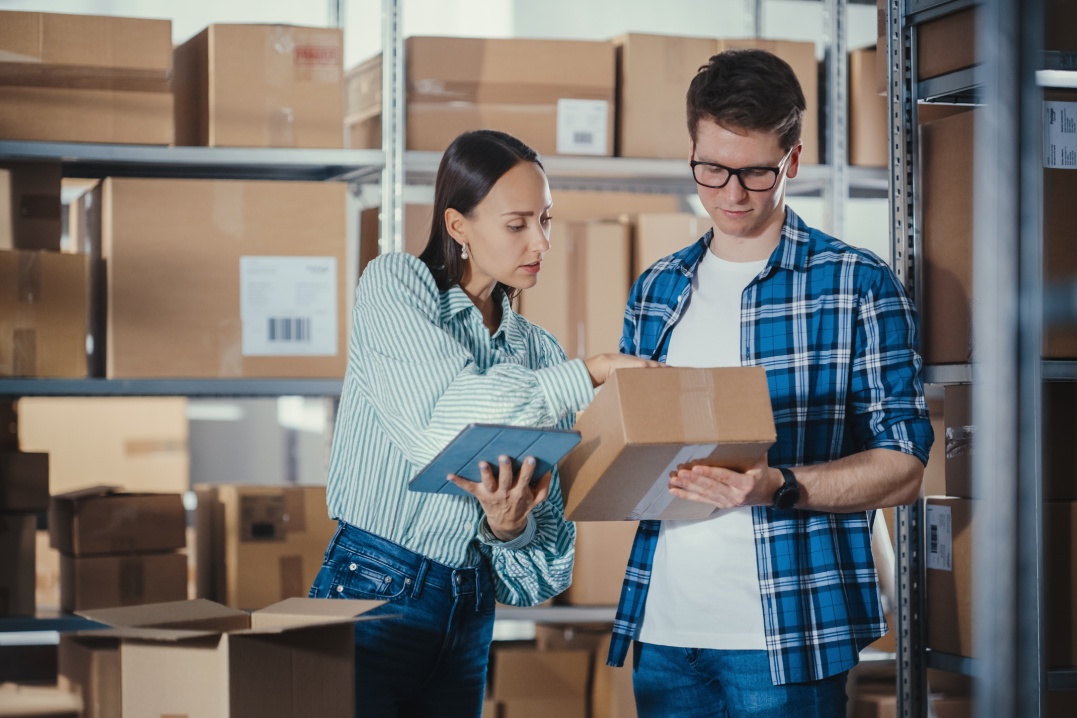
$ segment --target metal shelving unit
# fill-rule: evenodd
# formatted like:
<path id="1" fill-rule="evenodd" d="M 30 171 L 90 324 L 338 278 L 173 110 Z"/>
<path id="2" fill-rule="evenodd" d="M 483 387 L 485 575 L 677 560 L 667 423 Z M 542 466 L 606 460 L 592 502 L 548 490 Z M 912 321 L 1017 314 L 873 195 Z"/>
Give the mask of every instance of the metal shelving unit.
<path id="1" fill-rule="evenodd" d="M 340 396 L 343 380 L 313 379 L 45 379 L 29 378 L 0 378 L 0 396 L 18 397 L 23 396 L 67 396 L 71 397 L 140 396 L 185 396 L 195 398 L 220 397 Z"/>

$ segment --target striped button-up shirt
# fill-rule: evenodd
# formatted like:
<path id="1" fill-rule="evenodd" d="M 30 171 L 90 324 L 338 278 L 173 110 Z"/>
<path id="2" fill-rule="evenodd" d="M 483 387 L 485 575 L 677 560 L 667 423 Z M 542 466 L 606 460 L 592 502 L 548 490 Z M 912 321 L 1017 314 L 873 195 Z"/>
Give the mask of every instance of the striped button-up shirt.
<path id="1" fill-rule="evenodd" d="M 330 515 L 451 567 L 471 567 L 488 560 L 495 575 L 498 601 L 514 605 L 532 605 L 563 591 L 570 583 L 574 552 L 574 525 L 564 520 L 562 497 L 555 470 L 548 498 L 533 509 L 524 537 L 504 544 L 480 529 L 481 505 L 472 497 L 410 492 L 407 482 L 471 422 L 571 428 L 577 413 L 594 397 L 590 376 L 582 360 L 568 360 L 553 336 L 513 312 L 507 297 L 502 299 L 502 322 L 493 336 L 484 324 L 481 313 L 459 286 L 440 293 L 433 277 L 423 262 L 408 254 L 388 254 L 371 261 L 357 284 L 353 331 L 328 472 L 327 501 Z"/>
<path id="2" fill-rule="evenodd" d="M 771 466 L 796 466 L 830 461 L 870 449 L 883 448 L 911 454 L 926 463 L 933 437 L 922 387 L 916 313 L 894 273 L 873 253 L 851 247 L 805 225 L 788 207 L 781 239 L 763 271 L 743 291 L 741 309 L 741 364 L 766 368 L 778 439 L 767 455 Z M 771 674 L 774 684 L 804 682 L 834 675 L 855 666 L 859 651 L 886 632 L 871 549 L 871 512 L 829 513 L 805 510 L 781 511 L 758 505 L 753 510 L 757 566 Z M 696 268 L 710 246 L 711 231 L 695 244 L 654 264 L 633 285 L 627 308 L 620 351 L 664 361 L 671 333 L 687 305 Z M 609 655 L 609 665 L 621 665 L 642 621 L 660 524 L 644 520 L 639 527 L 626 572 Z"/>

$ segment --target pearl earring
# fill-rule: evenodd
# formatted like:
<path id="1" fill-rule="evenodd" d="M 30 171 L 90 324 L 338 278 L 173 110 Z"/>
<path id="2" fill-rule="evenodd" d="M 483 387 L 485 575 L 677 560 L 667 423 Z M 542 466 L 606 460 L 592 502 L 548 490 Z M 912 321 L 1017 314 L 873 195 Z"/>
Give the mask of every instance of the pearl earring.
<path id="1" fill-rule="evenodd" d="M 461 245 L 461 259 L 466 260 L 470 257 L 469 256 L 468 250 L 466 245 Z"/>

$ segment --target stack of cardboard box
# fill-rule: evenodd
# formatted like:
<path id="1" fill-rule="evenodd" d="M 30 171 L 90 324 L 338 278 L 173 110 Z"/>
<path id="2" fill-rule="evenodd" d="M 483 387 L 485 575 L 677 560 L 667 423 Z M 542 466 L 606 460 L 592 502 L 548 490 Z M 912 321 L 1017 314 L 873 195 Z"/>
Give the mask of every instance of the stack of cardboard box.
<path id="1" fill-rule="evenodd" d="M 49 497 L 49 455 L 45 453 L 20 452 L 17 439 L 17 418 L 14 401 L 0 399 L 0 567 L 0 616 L 34 615 L 36 607 L 35 590 L 35 534 L 39 515 L 48 509 Z"/>
<path id="2" fill-rule="evenodd" d="M 60 603 L 63 610 L 72 611 L 180 600 L 187 598 L 187 555 L 177 551 L 186 547 L 186 513 L 180 494 L 121 493 L 109 487 L 96 487 L 52 497 L 49 513 L 50 544 L 60 551 Z"/>

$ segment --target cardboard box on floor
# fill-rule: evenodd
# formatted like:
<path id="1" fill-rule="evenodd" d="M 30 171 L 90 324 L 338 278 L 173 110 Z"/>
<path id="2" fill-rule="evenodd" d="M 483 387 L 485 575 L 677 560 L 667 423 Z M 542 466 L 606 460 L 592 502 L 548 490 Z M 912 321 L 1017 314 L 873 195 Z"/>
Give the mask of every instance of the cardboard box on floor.
<path id="1" fill-rule="evenodd" d="M 60 608 L 68 612 L 184 600 L 188 599 L 187 590 L 188 559 L 186 554 L 173 552 L 155 552 L 76 557 L 60 554 Z"/>
<path id="2" fill-rule="evenodd" d="M 57 655 L 58 685 L 63 691 L 80 696 L 83 706 L 82 718 L 118 718 L 122 715 L 120 655 L 119 640 L 115 638 L 96 638 L 90 633 L 79 635 L 71 633 L 61 633 Z"/>
<path id="3" fill-rule="evenodd" d="M 86 617 L 115 628 L 108 630 L 86 632 L 78 635 L 120 639 L 122 711 L 125 716 L 174 715 L 211 715 L 226 718 L 298 718 L 314 715 L 351 715 L 354 711 L 354 622 L 383 602 L 304 599 L 291 599 L 251 614 L 201 600 L 81 612 Z"/>
<path id="4" fill-rule="evenodd" d="M 88 258 L 83 256 L 41 251 L 0 250 L 0 376 L 25 376 L 71 378 L 81 378 L 87 376 L 87 340 L 90 297 L 89 293 Z"/>
<path id="5" fill-rule="evenodd" d="M 172 50 L 170 21 L 84 15 L 7 11 L 0 13 L 0 93 L 0 138 L 16 140 L 148 144 L 168 145 L 173 142 Z"/>
<path id="6" fill-rule="evenodd" d="M 35 614 L 35 535 L 37 515 L 28 513 L 0 513 L 0 616 L 31 616 Z"/>
<path id="7" fill-rule="evenodd" d="M 634 217 L 634 231 L 633 280 L 659 260 L 684 249 L 700 239 L 713 225 L 711 218 L 684 212 L 670 213 L 641 213 Z"/>
<path id="8" fill-rule="evenodd" d="M 346 278 L 346 187 L 341 183 L 207 180 L 132 179 L 105 179 L 100 188 L 102 241 L 107 270 L 107 376 L 111 378 L 191 377 L 212 378 L 239 377 L 264 378 L 295 377 L 340 379 L 345 372 L 347 339 Z"/>
<path id="9" fill-rule="evenodd" d="M 0 512 L 47 512 L 49 504 L 49 457 L 48 453 L 12 452 L 0 450 Z"/>
<path id="10" fill-rule="evenodd" d="M 858 166 L 887 167 L 889 162 L 888 103 L 886 97 L 878 95 L 876 83 L 876 64 L 885 64 L 885 50 L 881 58 L 874 46 L 849 52 L 849 115 L 848 119 L 849 145 L 849 164 Z"/>
<path id="11" fill-rule="evenodd" d="M 926 516 L 928 539 L 926 593 L 926 645 L 934 651 L 974 658 L 972 611 L 974 584 L 973 565 L 975 548 L 973 532 L 978 500 L 928 496 Z M 1044 568 L 1045 624 L 1053 628 L 1047 632 L 1044 659 L 1048 668 L 1065 668 L 1077 664 L 1077 622 L 1072 620 L 1074 602 L 1077 598 L 1077 502 L 1044 502 Z"/>
<path id="12" fill-rule="evenodd" d="M 576 523 L 577 539 L 572 581 L 570 587 L 558 597 L 558 602 L 574 605 L 615 606 L 619 603 L 622 585 L 638 522 L 580 522 Z"/>
<path id="13" fill-rule="evenodd" d="M 49 511 L 50 544 L 68 556 L 82 556 L 137 552 L 168 551 L 186 547 L 186 515 L 181 494 L 153 494 L 123 493 L 113 487 L 99 486 L 54 496 Z"/>
<path id="14" fill-rule="evenodd" d="M 343 148 L 343 37 L 341 29 L 274 25 L 212 24 L 175 49 L 174 60 L 176 145 L 251 147 Z"/>
<path id="15" fill-rule="evenodd" d="M 306 596 L 320 568 L 326 548 L 338 525 L 327 516 L 325 486 L 271 487 L 267 486 L 197 485 L 196 534 L 197 542 L 196 575 L 197 596 L 212 599 L 236 608 L 256 609 L 290 597 Z"/>
<path id="16" fill-rule="evenodd" d="M 814 43 L 747 38 L 727 39 L 639 34 L 632 33 L 616 38 L 619 83 L 618 94 L 617 156 L 687 160 L 691 148 L 685 118 L 685 95 L 693 78 L 700 67 L 707 64 L 711 56 L 730 49 L 763 49 L 777 55 L 791 65 L 802 87 L 806 101 L 802 135 L 804 147 L 800 159 L 805 164 L 818 164 L 821 160 L 818 114 L 819 100 L 818 69 Z"/>
<path id="17" fill-rule="evenodd" d="M 607 633 L 594 652 L 593 671 L 591 695 L 591 718 L 636 718 L 637 713 L 633 689 L 632 669 L 633 661 L 633 649 L 630 645 L 623 667 L 618 668 L 607 666 L 606 661 L 611 637 Z"/>
<path id="18" fill-rule="evenodd" d="M 591 656 L 590 652 L 583 650 L 538 651 L 533 649 L 501 649 L 494 653 L 492 698 L 501 705 L 501 718 L 583 718 L 587 717 L 589 675 Z"/>
<path id="19" fill-rule="evenodd" d="M 555 222 L 550 233 L 551 250 L 546 253 L 536 286 L 524 291 L 520 299 L 520 314 L 553 334 L 571 358 L 618 351 L 630 281 L 631 265 L 631 233 L 628 224 L 613 221 Z"/>
<path id="20" fill-rule="evenodd" d="M 19 399 L 19 441 L 24 451 L 43 452 L 49 454 L 50 488 L 53 495 L 104 484 L 114 485 L 128 491 L 179 493 L 189 489 L 188 425 L 185 398 L 112 397 L 104 398 L 80 397 L 31 397 Z"/>
<path id="21" fill-rule="evenodd" d="M 54 687 L 23 685 L 12 683 L 0 684 L 0 718 L 83 718 L 82 705 L 78 697 Z"/>
<path id="22" fill-rule="evenodd" d="M 668 489 L 669 472 L 681 465 L 708 464 L 744 471 L 755 465 L 776 439 L 765 368 L 759 367 L 712 368 L 707 369 L 676 367 L 653 369 L 625 369 L 616 371 L 575 425 L 583 440 L 559 465 L 567 517 L 574 521 L 618 521 L 644 519 L 696 519 L 708 517 L 714 508 L 670 496 Z"/>
<path id="23" fill-rule="evenodd" d="M 876 688 L 858 691 L 853 701 L 851 717 L 856 718 L 898 718 L 896 691 L 892 686 L 888 690 Z M 932 693 L 930 697 L 931 707 L 936 718 L 972 718 L 972 698 L 968 696 L 958 696 Z"/>
<path id="24" fill-rule="evenodd" d="M 442 152 L 463 131 L 492 127 L 514 135 L 544 155 L 573 154 L 612 156 L 613 150 L 615 66 L 613 46 L 607 42 L 564 40 L 412 37 L 405 40 L 406 128 L 406 149 Z M 380 54 L 348 72 L 345 79 L 345 116 L 350 148 L 380 148 L 381 62 Z"/>
<path id="25" fill-rule="evenodd" d="M 0 249 L 8 250 L 13 249 L 59 251 L 62 233 L 61 176 L 61 167 L 59 163 L 36 162 L 5 162 L 0 165 Z"/>

